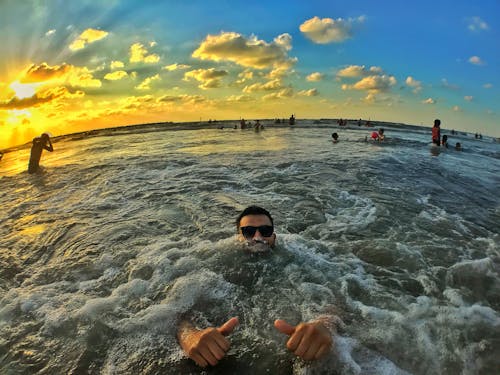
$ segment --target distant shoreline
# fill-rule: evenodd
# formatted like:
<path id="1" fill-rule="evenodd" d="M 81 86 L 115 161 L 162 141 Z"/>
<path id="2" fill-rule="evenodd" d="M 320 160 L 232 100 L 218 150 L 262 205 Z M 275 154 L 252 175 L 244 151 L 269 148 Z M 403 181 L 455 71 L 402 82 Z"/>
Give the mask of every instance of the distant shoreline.
<path id="1" fill-rule="evenodd" d="M 96 136 L 110 136 L 115 135 L 123 130 L 137 129 L 141 129 L 145 132 L 171 131 L 180 130 L 218 129 L 222 127 L 234 128 L 235 124 L 239 129 L 240 120 L 215 120 L 210 122 L 206 121 L 176 122 L 159 122 L 139 124 L 121 125 L 72 133 L 51 137 L 55 143 L 60 140 L 71 138 L 76 140 Z M 386 127 L 396 129 L 416 130 L 421 131 L 431 130 L 431 126 L 413 125 L 399 123 L 371 120 L 369 126 L 365 125 L 367 120 L 361 120 L 362 124 L 358 125 L 359 119 L 344 119 L 348 125 L 341 126 L 337 124 L 338 118 L 322 118 L 320 119 L 298 119 L 294 125 L 288 125 L 288 119 L 283 123 L 275 123 L 275 119 L 259 119 L 262 125 L 271 128 L 290 128 L 321 127 L 332 126 L 349 129 L 355 126 L 355 128 L 373 128 Z M 32 141 L 19 145 L 0 150 L 3 154 L 30 147 Z M 467 136 L 472 133 L 457 131 L 458 134 Z M 442 132 L 450 132 L 452 130 L 442 129 Z M 490 137 L 498 142 L 499 138 Z M 250 122 L 255 122 L 251 119 Z"/>

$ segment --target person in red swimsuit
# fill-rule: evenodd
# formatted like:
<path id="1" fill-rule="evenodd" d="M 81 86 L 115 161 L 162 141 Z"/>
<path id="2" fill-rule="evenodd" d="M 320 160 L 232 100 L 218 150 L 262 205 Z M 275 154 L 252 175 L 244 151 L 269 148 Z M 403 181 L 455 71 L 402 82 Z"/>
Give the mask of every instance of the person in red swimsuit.
<path id="1" fill-rule="evenodd" d="M 440 123 L 441 123 L 439 119 L 435 119 L 434 121 L 434 125 L 432 129 L 432 143 L 436 144 L 438 147 L 440 144 L 440 138 L 441 140 L 440 131 Z"/>

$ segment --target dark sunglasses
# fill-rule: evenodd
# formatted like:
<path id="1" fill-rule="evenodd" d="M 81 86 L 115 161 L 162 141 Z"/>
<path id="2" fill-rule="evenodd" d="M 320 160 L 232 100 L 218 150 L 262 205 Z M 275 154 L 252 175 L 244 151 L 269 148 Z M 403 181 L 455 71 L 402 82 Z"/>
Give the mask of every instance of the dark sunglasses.
<path id="1" fill-rule="evenodd" d="M 273 233 L 274 229 L 273 226 L 265 225 L 264 225 L 256 227 L 254 226 L 246 226 L 240 227 L 241 231 L 243 235 L 246 239 L 252 239 L 254 236 L 257 230 L 259 230 L 260 234 L 264 237 L 270 237 Z"/>

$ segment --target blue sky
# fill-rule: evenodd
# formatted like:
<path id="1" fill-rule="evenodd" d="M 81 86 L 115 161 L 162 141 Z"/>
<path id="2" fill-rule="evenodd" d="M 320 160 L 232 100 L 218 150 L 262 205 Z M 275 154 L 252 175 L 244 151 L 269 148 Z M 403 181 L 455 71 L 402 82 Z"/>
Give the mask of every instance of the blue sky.
<path id="1" fill-rule="evenodd" d="M 298 118 L 360 118 L 430 126 L 435 118 L 441 118 L 443 128 L 479 132 L 499 137 L 499 25 L 500 3 L 496 1 L 422 1 L 414 4 L 400 1 L 164 1 L 23 1 L 3 0 L 0 5 L 0 130 L 0 148 L 25 142 L 41 131 L 62 134 L 95 128 L 158 121 L 188 121 L 222 119 L 288 117 L 293 111 Z"/>

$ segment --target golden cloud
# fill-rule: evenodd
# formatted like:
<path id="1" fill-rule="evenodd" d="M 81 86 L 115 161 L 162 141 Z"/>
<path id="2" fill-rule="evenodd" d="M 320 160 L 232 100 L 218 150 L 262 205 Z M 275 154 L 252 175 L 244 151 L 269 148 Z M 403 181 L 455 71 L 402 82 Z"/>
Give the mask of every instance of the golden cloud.
<path id="1" fill-rule="evenodd" d="M 299 27 L 300 30 L 304 35 L 315 43 L 322 44 L 326 44 L 334 42 L 339 43 L 351 37 L 353 25 L 364 22 L 365 17 L 361 16 L 355 19 L 350 18 L 346 19 L 339 18 L 336 20 L 329 18 L 320 19 L 320 18 L 316 16 L 306 21 Z"/>
<path id="2" fill-rule="evenodd" d="M 319 91 L 318 93 L 317 89 L 313 88 L 313 89 L 306 90 L 302 90 L 297 93 L 297 94 L 301 96 L 305 96 L 310 97 L 319 95 Z"/>
<path id="3" fill-rule="evenodd" d="M 412 87 L 414 88 L 413 92 L 416 93 L 420 92 L 422 88 L 422 85 L 420 81 L 414 79 L 413 77 L 409 76 L 408 76 L 405 82 L 407 86 Z"/>
<path id="4" fill-rule="evenodd" d="M 162 68 L 163 70 L 172 71 L 184 69 L 187 69 L 191 67 L 188 65 L 175 63 L 170 65 L 165 66 Z"/>
<path id="5" fill-rule="evenodd" d="M 310 82 L 314 82 L 321 81 L 323 79 L 323 75 L 322 74 L 318 72 L 313 72 L 315 73 L 312 73 L 306 77 L 306 80 Z"/>
<path id="6" fill-rule="evenodd" d="M 65 87 L 58 87 L 35 93 L 32 97 L 20 99 L 18 97 L 14 97 L 9 100 L 4 102 L 0 102 L 0 109 L 21 109 L 40 106 L 45 103 L 51 102 L 57 99 L 64 98 L 68 98 L 81 97 L 85 94 L 81 91 L 77 91 L 72 93 Z"/>
<path id="7" fill-rule="evenodd" d="M 193 52 L 192 56 L 201 60 L 224 61 L 230 61 L 242 66 L 260 69 L 279 66 L 286 64 L 290 64 L 288 52 L 291 48 L 291 36 L 288 34 L 282 34 L 275 38 L 272 42 L 268 43 L 253 36 L 246 38 L 239 33 L 231 32 L 223 32 L 218 35 L 208 35 L 198 48 Z"/>
<path id="8" fill-rule="evenodd" d="M 359 90 L 370 91 L 374 93 L 388 91 L 390 87 L 397 83 L 396 79 L 392 76 L 382 75 L 378 76 L 376 75 L 372 75 L 364 78 L 352 85 L 343 84 L 342 87 L 343 90 L 350 90 L 348 89 Z"/>
<path id="9" fill-rule="evenodd" d="M 20 80 L 21 83 L 31 83 L 48 81 L 54 79 L 59 78 L 67 74 L 72 70 L 72 66 L 64 64 L 60 65 L 50 66 L 45 62 L 44 62 L 39 65 L 33 64 L 29 67 Z"/>
<path id="10" fill-rule="evenodd" d="M 269 91 L 281 89 L 283 88 L 282 84 L 280 80 L 276 79 L 276 80 L 269 81 L 264 83 L 257 83 L 247 86 L 243 89 L 243 92 L 248 93 L 259 91 Z"/>
<path id="11" fill-rule="evenodd" d="M 79 37 L 72 42 L 69 47 L 73 51 L 79 50 L 86 47 L 86 45 L 102 39 L 106 37 L 109 33 L 105 31 L 96 29 L 89 28 L 82 32 Z"/>
<path id="12" fill-rule="evenodd" d="M 421 102 L 424 104 L 435 104 L 436 102 L 435 100 L 431 98 L 428 98 L 424 100 Z"/>
<path id="13" fill-rule="evenodd" d="M 262 98 L 264 101 L 269 100 L 273 100 L 291 97 L 293 96 L 293 89 L 291 88 L 285 88 L 277 92 L 266 95 Z"/>
<path id="14" fill-rule="evenodd" d="M 122 68 L 124 67 L 124 63 L 121 61 L 112 61 L 110 65 L 110 68 L 113 69 Z"/>
<path id="15" fill-rule="evenodd" d="M 160 57 L 156 54 L 149 54 L 148 56 L 148 52 L 146 48 L 140 43 L 135 43 L 130 47 L 129 54 L 129 61 L 132 63 L 144 62 L 145 63 L 157 63 L 160 59 Z"/>
<path id="16" fill-rule="evenodd" d="M 128 76 L 128 74 L 127 72 L 122 70 L 118 70 L 110 73 L 107 73 L 104 77 L 104 79 L 109 80 L 115 81 L 116 80 L 120 80 Z"/>
<path id="17" fill-rule="evenodd" d="M 149 77 L 148 77 L 141 83 L 137 86 L 136 85 L 135 89 L 140 90 L 148 90 L 152 88 L 150 86 L 154 81 L 161 80 L 161 79 L 158 73 L 156 75 Z"/>
<path id="18" fill-rule="evenodd" d="M 356 65 L 352 65 L 344 68 L 337 72 L 337 77 L 346 78 L 354 78 L 373 75 L 379 75 L 383 73 L 382 68 L 373 66 L 368 69 L 366 69 L 364 65 L 362 66 Z"/>
<path id="19" fill-rule="evenodd" d="M 188 80 L 192 78 L 202 83 L 198 86 L 203 89 L 220 87 L 222 77 L 227 76 L 228 72 L 224 70 L 216 70 L 213 68 L 208 69 L 199 69 L 187 72 L 184 75 L 184 80 Z"/>

